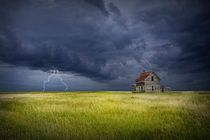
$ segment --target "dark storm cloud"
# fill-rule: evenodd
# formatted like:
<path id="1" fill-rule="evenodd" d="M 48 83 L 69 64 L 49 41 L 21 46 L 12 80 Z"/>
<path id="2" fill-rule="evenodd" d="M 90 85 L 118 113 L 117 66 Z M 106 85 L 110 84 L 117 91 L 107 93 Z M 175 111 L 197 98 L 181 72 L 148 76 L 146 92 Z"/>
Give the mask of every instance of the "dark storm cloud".
<path id="1" fill-rule="evenodd" d="M 103 14 L 107 16 L 109 15 L 108 11 L 106 9 L 105 5 L 104 0 L 84 0 L 84 1 L 93 5 L 100 9 Z"/>
<path id="2" fill-rule="evenodd" d="M 209 19 L 210 7 L 209 2 L 197 0 L 177 0 L 173 1 L 163 0 L 121 1 L 115 0 L 111 1 L 97 0 L 50 0 L 46 1 L 42 0 L 15 0 L 11 1 L 5 0 L 0 0 L 0 61 L 17 66 L 25 66 L 31 69 L 37 69 L 47 71 L 50 69 L 57 69 L 63 71 L 76 73 L 96 80 L 111 80 L 110 85 L 127 85 L 122 81 L 127 81 L 132 82 L 143 68 L 149 70 L 151 70 L 162 73 L 175 74 L 189 74 L 189 80 L 192 74 L 203 74 L 209 75 L 210 69 L 209 61 L 210 51 L 209 47 L 210 39 L 210 17 Z"/>
<path id="3" fill-rule="evenodd" d="M 115 23 L 116 22 L 124 28 L 127 29 L 128 28 L 127 25 L 127 21 L 125 16 L 123 15 L 122 14 L 120 10 L 114 3 L 110 2 L 108 5 L 110 13 L 113 13 L 113 16 L 112 14 L 114 21 L 115 19 Z"/>
<path id="4" fill-rule="evenodd" d="M 116 6 L 111 2 L 108 4 L 108 6 L 111 12 L 115 13 L 116 15 L 121 16 L 121 13 L 118 7 Z"/>
<path id="5" fill-rule="evenodd" d="M 210 70 L 210 66 L 208 60 L 209 60 L 210 52 L 209 43 L 210 43 L 208 34 L 210 33 L 209 26 L 210 20 L 209 15 L 210 11 L 209 6 L 210 8 L 209 2 L 203 1 L 199 1 L 195 0 L 193 1 L 186 1 L 175 3 L 170 6 L 165 6 L 155 9 L 154 11 L 150 10 L 148 15 L 153 14 L 155 15 L 147 16 L 147 20 L 151 20 L 155 26 L 153 35 L 155 35 L 159 38 L 165 39 L 169 39 L 172 43 L 162 47 L 164 47 L 169 49 L 172 44 L 178 47 L 181 51 L 180 55 L 177 56 L 171 66 L 171 68 L 176 72 L 182 73 L 197 72 L 204 72 L 204 71 L 208 73 Z M 161 59 L 161 53 L 157 53 L 158 57 Z M 171 58 L 166 55 L 162 55 L 162 57 Z M 174 54 L 172 52 L 168 52 L 168 55 Z M 156 17 L 152 19 L 148 19 L 148 17 Z M 164 25 L 164 28 L 160 27 Z M 161 47 L 161 46 L 157 48 L 161 49 Z"/>
<path id="6" fill-rule="evenodd" d="M 108 64 L 112 61 L 112 59 L 116 61 L 114 66 L 135 54 L 137 59 L 138 58 L 137 54 L 129 53 L 126 57 L 122 58 L 127 52 L 121 49 L 131 43 L 131 38 L 128 34 L 124 34 L 123 31 L 119 33 L 120 28 L 116 22 L 112 21 L 106 21 L 106 17 L 96 14 L 94 10 L 90 10 L 88 14 L 85 10 L 80 9 L 73 11 L 66 9 L 59 11 L 61 9 L 53 8 L 46 9 L 46 7 L 32 7 L 28 8 L 23 5 L 20 9 L 14 10 L 10 10 L 9 12 L 14 12 L 13 15 L 8 15 L 8 12 L 4 15 L 2 14 L 4 18 L 9 16 L 10 20 L 14 19 L 0 26 L 6 31 L 1 30 L 1 49 L 0 47 L 1 54 L 0 59 L 5 62 L 19 66 L 27 66 L 33 69 L 41 69 L 45 71 L 52 69 L 58 69 L 64 71 L 74 72 L 95 79 L 112 79 L 117 77 L 116 73 L 113 73 L 110 67 L 107 71 L 103 69 L 112 66 L 112 64 Z M 65 8 L 69 8 L 58 3 L 57 6 L 61 6 Z M 55 19 L 53 14 L 57 14 L 58 17 Z M 77 6 L 79 6 L 78 3 L 71 3 Z M 13 5 L 13 3 L 7 3 L 7 5 Z M 78 13 L 81 17 L 76 17 Z M 5 27 L 10 25 L 10 28 Z"/>

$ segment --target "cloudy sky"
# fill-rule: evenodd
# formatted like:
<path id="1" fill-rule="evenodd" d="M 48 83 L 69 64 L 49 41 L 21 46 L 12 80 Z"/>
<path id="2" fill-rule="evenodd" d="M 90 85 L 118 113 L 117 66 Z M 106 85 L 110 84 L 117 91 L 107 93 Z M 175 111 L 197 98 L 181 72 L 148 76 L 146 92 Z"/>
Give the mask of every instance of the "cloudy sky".
<path id="1" fill-rule="evenodd" d="M 46 90 L 65 90 L 65 82 L 69 90 L 130 90 L 131 85 L 139 75 L 143 69 L 156 72 L 161 79 L 161 84 L 172 87 L 175 90 L 210 90 L 210 3 L 208 0 L 0 0 L 0 90 L 43 90 L 43 83 L 46 82 Z M 52 74 L 52 70 L 58 70 L 57 76 L 52 77 L 48 83 L 48 76 Z"/>

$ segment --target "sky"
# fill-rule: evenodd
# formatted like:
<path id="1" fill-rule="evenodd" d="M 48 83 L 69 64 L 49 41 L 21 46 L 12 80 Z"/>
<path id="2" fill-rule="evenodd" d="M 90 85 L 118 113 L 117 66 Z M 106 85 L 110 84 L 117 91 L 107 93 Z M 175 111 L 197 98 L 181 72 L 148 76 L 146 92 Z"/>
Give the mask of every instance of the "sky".
<path id="1" fill-rule="evenodd" d="M 103 0 L 0 0 L 0 90 L 19 91 L 42 91 L 45 82 L 45 89 L 51 91 L 63 91 L 68 85 L 68 91 L 83 90 L 119 90 L 117 91 L 131 90 L 131 86 L 135 81 L 143 70 L 155 72 L 161 79 L 161 85 L 169 86 L 174 90 L 210 90 L 210 2 L 207 0 Z M 47 79 L 53 74 L 52 70 L 56 70 L 57 76 Z"/>

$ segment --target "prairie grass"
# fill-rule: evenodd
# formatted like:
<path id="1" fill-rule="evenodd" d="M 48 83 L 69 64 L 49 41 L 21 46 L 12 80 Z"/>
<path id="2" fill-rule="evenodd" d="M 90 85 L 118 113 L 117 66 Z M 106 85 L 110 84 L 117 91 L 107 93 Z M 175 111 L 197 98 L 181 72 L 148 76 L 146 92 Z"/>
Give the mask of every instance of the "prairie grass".
<path id="1" fill-rule="evenodd" d="M 59 140 L 66 139 L 72 140 L 74 139 L 83 140 L 81 139 L 90 140 L 97 139 L 101 140 L 114 139 L 125 140 L 154 139 L 160 140 L 165 139 L 210 139 L 210 92 L 185 92 L 163 93 L 149 93 L 133 94 L 129 92 L 109 92 L 101 91 L 99 92 L 17 92 L 4 92 L 0 93 L 0 139 L 6 139 L 4 140 L 15 139 L 25 140 L 34 139 L 55 139 Z"/>

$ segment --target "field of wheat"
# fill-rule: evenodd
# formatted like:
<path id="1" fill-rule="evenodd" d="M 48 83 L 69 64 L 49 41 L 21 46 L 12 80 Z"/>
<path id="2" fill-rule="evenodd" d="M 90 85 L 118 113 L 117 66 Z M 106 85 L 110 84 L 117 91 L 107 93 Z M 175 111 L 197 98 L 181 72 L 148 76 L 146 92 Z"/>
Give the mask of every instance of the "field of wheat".
<path id="1" fill-rule="evenodd" d="M 112 92 L 101 91 L 97 92 L 0 92 L 0 139 L 10 140 L 11 139 L 27 140 L 32 139 L 60 139 L 58 140 L 65 139 L 72 140 L 76 139 L 85 140 L 99 140 L 126 139 L 130 140 L 149 139 L 190 139 L 210 139 L 210 92 L 185 92 L 163 93 L 147 93 L 133 94 L 129 92 Z"/>

